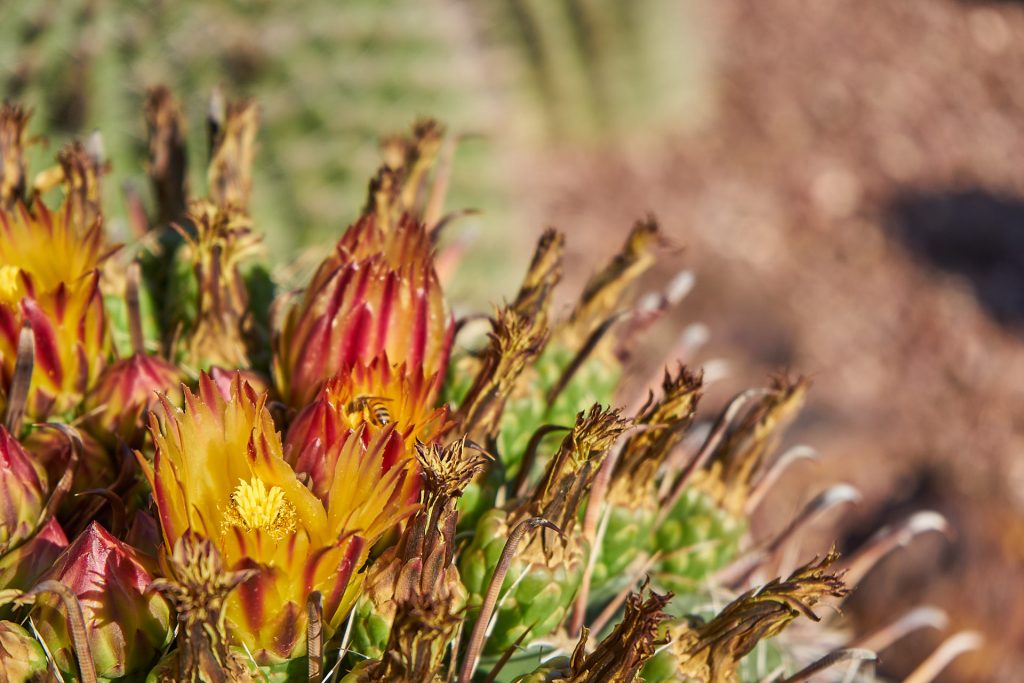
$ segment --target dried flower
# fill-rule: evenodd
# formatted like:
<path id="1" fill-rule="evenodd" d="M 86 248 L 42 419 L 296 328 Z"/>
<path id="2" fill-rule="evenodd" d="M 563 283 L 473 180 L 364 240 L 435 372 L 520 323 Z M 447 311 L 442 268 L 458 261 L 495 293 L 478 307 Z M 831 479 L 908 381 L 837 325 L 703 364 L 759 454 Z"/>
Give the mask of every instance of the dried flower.
<path id="1" fill-rule="evenodd" d="M 795 571 L 786 580 L 776 579 L 759 588 L 750 590 L 734 600 L 709 622 L 682 622 L 670 629 L 673 638 L 672 651 L 677 661 L 679 675 L 700 683 L 732 683 L 736 678 L 736 665 L 762 640 L 775 636 L 801 615 L 819 621 L 811 608 L 827 597 L 842 598 L 848 593 L 840 574 L 828 573 L 839 556 L 834 550 L 821 559 L 816 558 Z"/>
<path id="2" fill-rule="evenodd" d="M 26 173 L 24 153 L 27 142 L 26 129 L 32 113 L 18 105 L 5 103 L 0 108 L 0 209 L 11 210 L 17 200 L 24 199 L 26 184 Z"/>

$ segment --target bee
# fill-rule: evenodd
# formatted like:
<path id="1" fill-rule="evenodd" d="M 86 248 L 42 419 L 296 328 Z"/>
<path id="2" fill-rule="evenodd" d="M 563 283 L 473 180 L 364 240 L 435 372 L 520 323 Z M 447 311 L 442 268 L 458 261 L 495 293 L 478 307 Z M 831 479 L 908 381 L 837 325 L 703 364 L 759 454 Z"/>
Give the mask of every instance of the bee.
<path id="1" fill-rule="evenodd" d="M 385 404 L 391 402 L 391 399 L 377 396 L 358 396 L 348 404 L 346 409 L 349 414 L 359 413 L 365 421 L 380 427 L 386 426 L 392 421 L 390 414 Z"/>

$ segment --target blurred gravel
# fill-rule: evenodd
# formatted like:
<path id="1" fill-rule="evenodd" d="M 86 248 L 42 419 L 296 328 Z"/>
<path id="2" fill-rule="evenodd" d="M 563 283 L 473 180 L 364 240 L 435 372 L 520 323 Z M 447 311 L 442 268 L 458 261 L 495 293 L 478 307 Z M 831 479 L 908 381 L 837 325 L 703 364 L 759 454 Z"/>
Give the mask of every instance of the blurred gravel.
<path id="1" fill-rule="evenodd" d="M 763 527 L 773 529 L 828 481 L 851 481 L 863 490 L 866 500 L 839 520 L 846 549 L 854 548 L 873 529 L 923 507 L 941 511 L 958 529 L 955 540 L 925 537 L 871 573 L 849 609 L 863 629 L 880 624 L 915 604 L 930 602 L 951 611 L 955 627 L 982 629 L 988 641 L 983 654 L 964 657 L 941 681 L 1019 681 L 1024 659 L 1024 196 L 1024 4 L 937 0 L 778 0 L 772 3 L 708 0 L 701 4 L 702 35 L 712 36 L 715 110 L 706 123 L 659 144 L 637 140 L 613 152 L 547 151 L 543 163 L 550 171 L 525 190 L 539 199 L 536 215 L 569 231 L 574 279 L 583 278 L 582 264 L 609 253 L 640 210 L 652 209 L 685 251 L 675 262 L 697 271 L 697 288 L 680 308 L 676 327 L 699 319 L 711 327 L 709 351 L 728 360 L 733 374 L 709 395 L 709 406 L 781 365 L 809 373 L 816 379 L 808 414 L 790 440 L 819 447 L 824 465 L 798 467 L 763 507 Z M 882 655 L 886 672 L 901 678 L 940 641 L 938 634 L 917 634 Z M 638 378 L 656 369 L 639 367 Z"/>

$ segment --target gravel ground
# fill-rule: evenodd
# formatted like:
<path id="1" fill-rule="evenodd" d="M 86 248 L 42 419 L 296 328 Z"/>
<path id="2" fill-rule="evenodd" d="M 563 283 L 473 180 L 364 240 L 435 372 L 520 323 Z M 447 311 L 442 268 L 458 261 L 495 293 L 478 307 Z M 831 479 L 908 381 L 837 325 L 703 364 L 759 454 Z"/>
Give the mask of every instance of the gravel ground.
<path id="1" fill-rule="evenodd" d="M 961 658 L 942 681 L 1016 681 L 1024 660 L 1024 425 L 1024 114 L 1024 5 L 1011 2 L 952 2 L 948 0 L 778 0 L 772 3 L 706 0 L 696 13 L 711 41 L 715 108 L 702 124 L 655 145 L 639 140 L 612 151 L 544 151 L 544 175 L 528 174 L 526 192 L 537 200 L 536 215 L 570 232 L 570 277 L 579 283 L 586 263 L 609 251 L 641 210 L 653 209 L 683 251 L 674 263 L 695 269 L 699 286 L 679 310 L 677 324 L 701 320 L 711 330 L 711 341 L 697 358 L 725 357 L 733 371 L 708 398 L 711 404 L 783 365 L 814 376 L 813 401 L 790 441 L 813 443 L 823 454 L 822 466 L 797 469 L 761 510 L 764 528 L 775 528 L 827 481 L 849 481 L 862 489 L 865 501 L 836 520 L 846 549 L 854 548 L 874 528 L 922 507 L 939 510 L 957 526 L 956 539 L 924 538 L 876 568 L 848 608 L 862 629 L 883 623 L 911 605 L 931 602 L 950 611 L 954 627 L 981 629 L 988 642 L 982 653 Z M 884 654 L 885 671 L 900 678 L 941 640 L 940 634 L 921 632 Z M 540 164 L 537 156 L 524 152 L 521 164 Z"/>

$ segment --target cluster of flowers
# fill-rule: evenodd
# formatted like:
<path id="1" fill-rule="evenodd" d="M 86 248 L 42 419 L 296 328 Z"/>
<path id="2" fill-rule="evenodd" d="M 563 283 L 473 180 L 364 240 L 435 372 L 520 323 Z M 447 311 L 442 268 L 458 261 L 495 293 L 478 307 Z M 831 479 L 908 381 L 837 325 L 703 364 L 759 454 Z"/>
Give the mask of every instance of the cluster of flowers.
<path id="1" fill-rule="evenodd" d="M 662 239 L 653 220 L 638 222 L 620 253 L 592 278 L 567 318 L 552 317 L 552 293 L 561 275 L 562 234 L 545 232 L 516 299 L 494 311 L 486 338 L 454 345 L 472 326 L 456 322 L 444 299 L 436 265 L 439 234 L 453 216 L 442 212 L 453 143 L 433 121 L 385 142 L 385 163 L 371 183 L 366 208 L 322 261 L 303 291 L 278 293 L 266 269 L 251 259 L 259 245 L 248 210 L 258 115 L 251 102 L 213 105 L 206 198 L 192 198 L 188 190 L 183 117 L 168 91 L 155 88 L 146 100 L 153 209 L 127 191 L 133 246 L 112 245 L 100 209 L 105 169 L 95 146 L 75 143 L 60 151 L 57 165 L 30 178 L 24 160 L 29 116 L 16 105 L 0 109 L 0 549 L 0 680 L 322 681 L 697 681 L 751 680 L 805 667 L 786 680 L 801 681 L 839 661 L 873 659 L 867 647 L 846 647 L 836 626 L 767 641 L 822 600 L 839 601 L 848 593 L 834 551 L 758 586 L 796 530 L 822 510 L 850 499 L 847 487 L 827 490 L 779 536 L 755 545 L 747 535 L 747 517 L 782 469 L 801 452 L 770 460 L 783 429 L 802 405 L 807 382 L 783 377 L 734 399 L 706 434 L 694 428 L 704 375 L 680 365 L 632 418 L 611 407 L 629 340 L 674 304 L 679 288 L 630 303 L 629 287 L 651 264 Z M 881 536 L 847 562 L 847 578 L 860 576 L 887 549 L 943 521 L 927 514 Z M 60 192 L 59 206 L 48 209 L 42 198 Z"/>

